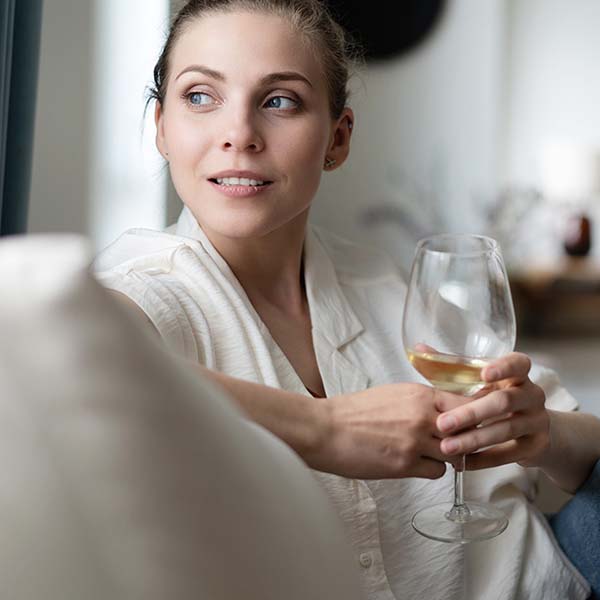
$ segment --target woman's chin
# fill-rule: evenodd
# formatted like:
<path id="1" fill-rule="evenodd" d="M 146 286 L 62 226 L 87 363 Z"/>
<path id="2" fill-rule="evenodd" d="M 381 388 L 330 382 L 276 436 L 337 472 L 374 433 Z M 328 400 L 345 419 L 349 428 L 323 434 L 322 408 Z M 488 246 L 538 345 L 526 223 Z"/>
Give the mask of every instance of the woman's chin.
<path id="1" fill-rule="evenodd" d="M 251 220 L 242 216 L 241 218 L 224 218 L 216 220 L 212 220 L 200 221 L 200 225 L 209 237 L 214 236 L 225 238 L 238 240 L 263 238 L 283 226 L 281 222 L 269 219 L 259 218 Z"/>
<path id="2" fill-rule="evenodd" d="M 266 206 L 261 207 L 263 210 L 255 206 L 247 209 L 225 210 L 215 212 L 207 211 L 196 211 L 190 206 L 191 211 L 206 234 L 212 239 L 218 237 L 238 240 L 263 238 L 276 231 L 287 232 L 291 233 L 300 229 L 305 230 L 308 212 L 305 208 L 299 212 L 293 211 L 289 214 L 276 213 L 270 210 L 265 210 Z"/>

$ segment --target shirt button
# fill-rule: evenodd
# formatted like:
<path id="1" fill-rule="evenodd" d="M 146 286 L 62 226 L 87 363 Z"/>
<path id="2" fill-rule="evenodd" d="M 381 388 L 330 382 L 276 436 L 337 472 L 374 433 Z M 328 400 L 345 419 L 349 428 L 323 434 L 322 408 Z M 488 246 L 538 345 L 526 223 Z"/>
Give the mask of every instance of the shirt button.
<path id="1" fill-rule="evenodd" d="M 372 564 L 372 558 L 370 554 L 368 553 L 361 553 L 359 557 L 359 561 L 362 567 L 367 568 L 371 566 Z"/>

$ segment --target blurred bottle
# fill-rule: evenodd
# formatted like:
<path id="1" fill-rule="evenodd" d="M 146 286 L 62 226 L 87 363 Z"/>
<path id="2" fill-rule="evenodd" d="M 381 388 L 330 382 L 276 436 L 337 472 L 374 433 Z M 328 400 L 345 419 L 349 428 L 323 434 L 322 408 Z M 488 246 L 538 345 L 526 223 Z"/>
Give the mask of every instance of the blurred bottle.
<path id="1" fill-rule="evenodd" d="M 578 214 L 571 217 L 567 220 L 563 243 L 566 253 L 571 256 L 585 256 L 589 253 L 591 246 L 591 227 L 590 220 L 585 214 Z"/>

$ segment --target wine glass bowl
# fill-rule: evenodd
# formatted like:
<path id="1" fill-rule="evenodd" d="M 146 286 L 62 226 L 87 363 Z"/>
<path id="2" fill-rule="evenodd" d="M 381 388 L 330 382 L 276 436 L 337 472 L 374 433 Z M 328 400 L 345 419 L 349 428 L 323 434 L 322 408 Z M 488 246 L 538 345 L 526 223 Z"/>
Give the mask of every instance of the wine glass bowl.
<path id="1" fill-rule="evenodd" d="M 436 388 L 470 397 L 486 387 L 480 372 L 490 361 L 513 351 L 516 337 L 515 316 L 506 271 L 499 246 L 496 241 L 486 236 L 465 234 L 444 234 L 422 239 L 418 242 L 411 271 L 403 317 L 403 342 L 409 360 L 414 368 Z M 465 502 L 463 494 L 464 455 L 455 466 L 455 501 L 423 508 L 414 515 L 412 522 L 414 528 L 424 536 L 441 541 L 462 543 L 491 538 L 505 530 L 508 524 L 506 516 L 491 504 Z"/>

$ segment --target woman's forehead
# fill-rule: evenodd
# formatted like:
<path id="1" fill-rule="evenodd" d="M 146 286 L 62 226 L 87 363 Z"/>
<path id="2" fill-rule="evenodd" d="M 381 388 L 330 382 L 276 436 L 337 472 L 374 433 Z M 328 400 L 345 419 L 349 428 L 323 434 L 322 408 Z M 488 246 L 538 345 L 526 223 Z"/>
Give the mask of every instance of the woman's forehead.
<path id="1" fill-rule="evenodd" d="M 227 76 L 243 73 L 250 77 L 255 75 L 259 77 L 272 72 L 295 71 L 302 73 L 313 85 L 315 89 L 323 86 L 321 66 L 314 52 L 302 34 L 293 29 L 292 25 L 284 18 L 260 13 L 236 12 L 230 13 L 208 15 L 189 23 L 175 45 L 170 60 L 172 77 L 176 78 L 181 71 L 194 64 L 202 64 Z"/>

